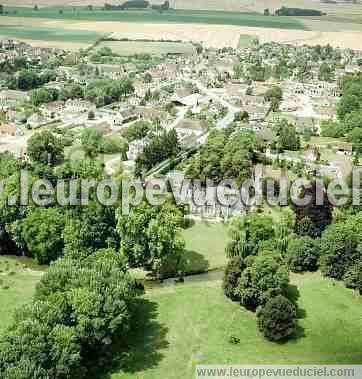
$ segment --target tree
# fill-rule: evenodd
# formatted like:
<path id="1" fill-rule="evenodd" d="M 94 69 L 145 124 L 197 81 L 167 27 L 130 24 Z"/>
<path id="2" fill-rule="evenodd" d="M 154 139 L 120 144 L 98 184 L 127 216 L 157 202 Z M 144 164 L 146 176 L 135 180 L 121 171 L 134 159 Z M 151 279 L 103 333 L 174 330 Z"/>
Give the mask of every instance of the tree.
<path id="1" fill-rule="evenodd" d="M 153 79 L 152 75 L 151 74 L 147 72 L 144 76 L 144 82 L 147 83 L 151 83 Z"/>
<path id="2" fill-rule="evenodd" d="M 184 242 L 180 234 L 180 227 L 182 223 L 182 214 L 174 205 L 167 202 L 161 206 L 152 206 L 145 201 L 136 207 L 131 208 L 129 215 L 118 214 L 118 220 L 117 229 L 121 239 L 121 252 L 128 260 L 130 267 L 141 267 L 152 272 L 155 277 L 162 277 L 170 274 L 174 274 L 183 269 Z"/>
<path id="3" fill-rule="evenodd" d="M 93 128 L 87 128 L 89 129 L 84 129 L 81 134 L 81 142 L 83 150 L 84 150 L 87 157 L 92 158 L 96 157 L 99 152 L 100 152 L 100 148 L 102 144 L 103 138 L 103 133 L 99 129 Z"/>
<path id="4" fill-rule="evenodd" d="M 29 157 L 34 163 L 47 164 L 52 166 L 62 161 L 64 153 L 63 154 L 64 148 L 62 141 L 59 138 L 54 136 L 51 132 L 47 131 L 41 131 L 43 132 L 36 133 L 29 139 L 28 144 L 27 153 Z"/>
<path id="5" fill-rule="evenodd" d="M 362 234 L 360 230 L 360 226 L 362 221 L 362 214 L 360 213 L 355 216 L 351 216 L 346 221 L 330 225 L 322 235 L 320 243 L 320 265 L 322 273 L 326 276 L 341 280 L 347 271 L 361 260 L 360 242 L 362 241 Z"/>
<path id="6" fill-rule="evenodd" d="M 296 132 L 295 126 L 287 121 L 286 119 L 282 119 L 276 124 L 275 129 L 278 138 L 277 143 L 277 147 L 279 151 L 290 150 L 295 151 L 300 149 L 300 139 Z"/>
<path id="7" fill-rule="evenodd" d="M 150 138 L 150 142 L 146 145 L 142 153 L 137 157 L 136 162 L 135 173 L 137 177 L 141 176 L 157 164 L 167 159 L 176 157 L 180 150 L 181 149 L 175 129 L 171 129 L 170 131 L 164 131 L 160 133 L 154 135 Z"/>
<path id="8" fill-rule="evenodd" d="M 12 325 L 0 339 L 0 367 L 1 377 L 5 379 L 22 378 L 47 378 L 62 379 L 67 378 L 82 379 L 90 376 L 88 369 L 91 364 L 96 363 L 110 351 L 109 347 L 115 338 L 124 346 L 127 341 L 127 333 L 130 329 L 135 297 L 139 294 L 134 281 L 127 272 L 124 260 L 113 250 L 100 250 L 88 258 L 82 259 L 61 258 L 50 266 L 47 272 L 42 276 L 33 301 L 18 311 Z"/>
<path id="9" fill-rule="evenodd" d="M 283 97 L 283 93 L 281 88 L 278 86 L 273 86 L 273 87 L 267 90 L 264 95 L 264 100 L 268 102 L 273 101 L 271 100 L 275 99 L 279 102 L 281 101 Z"/>
<path id="10" fill-rule="evenodd" d="M 329 63 L 324 62 L 320 65 L 319 70 L 318 79 L 322 81 L 326 81 L 328 82 L 332 81 L 334 74 L 332 67 L 328 64 Z"/>
<path id="11" fill-rule="evenodd" d="M 362 75 L 351 75 L 349 76 L 345 76 L 342 80 L 341 86 L 342 88 L 342 96 L 337 106 L 337 111 L 338 117 L 341 121 L 344 120 L 345 116 L 355 111 L 360 111 L 362 107 L 362 103 L 361 99 L 362 93 Z"/>
<path id="12" fill-rule="evenodd" d="M 270 12 L 268 8 L 267 8 L 265 9 L 264 10 L 264 16 L 269 16 L 270 14 Z"/>
<path id="13" fill-rule="evenodd" d="M 307 236 L 299 238 L 294 238 L 289 241 L 287 250 L 286 255 L 286 260 L 291 271 L 295 272 L 316 271 L 318 267 L 319 250 L 319 246 L 313 239 Z"/>
<path id="14" fill-rule="evenodd" d="M 251 213 L 244 216 L 232 219 L 229 231 L 230 240 L 228 243 L 226 250 L 229 257 L 240 256 L 245 258 L 250 255 L 256 255 L 259 250 L 260 244 L 264 241 L 272 240 L 275 237 L 272 219 L 267 216 L 254 213 Z"/>
<path id="15" fill-rule="evenodd" d="M 34 11 L 38 11 L 38 6 L 36 3 L 34 6 Z"/>
<path id="16" fill-rule="evenodd" d="M 4 7 L 1 3 L 0 5 L 0 14 L 3 14 L 4 12 Z"/>
<path id="17" fill-rule="evenodd" d="M 28 250 L 36 259 L 39 264 L 48 264 L 52 261 L 56 260 L 62 253 L 63 245 L 62 233 L 64 226 L 65 220 L 62 212 L 56 208 L 34 208 L 20 223 L 21 234 Z"/>
<path id="18" fill-rule="evenodd" d="M 221 162 L 221 172 L 224 172 L 223 178 L 235 179 L 239 183 L 246 179 L 250 178 L 251 174 L 252 162 L 251 162 L 255 148 L 257 144 L 255 134 L 246 132 L 237 132 L 231 135 L 224 147 L 223 156 Z"/>
<path id="19" fill-rule="evenodd" d="M 240 256 L 235 256 L 229 260 L 224 273 L 223 282 L 222 287 L 223 285 L 223 290 L 225 295 L 234 301 L 240 301 L 240 300 L 234 290 L 237 288 L 238 281 L 242 273 L 246 266 L 243 260 Z"/>
<path id="20" fill-rule="evenodd" d="M 350 267 L 344 275 L 343 279 L 345 284 L 347 288 L 350 288 L 358 291 L 362 296 L 362 261 Z"/>
<path id="21" fill-rule="evenodd" d="M 92 254 L 96 251 L 105 248 L 119 249 L 119 236 L 116 230 L 117 221 L 114 207 L 105 207 L 98 203 L 93 192 L 90 195 L 90 201 L 88 206 L 72 209 L 66 213 L 66 219 L 63 232 L 64 246 L 64 250 L 66 254 L 70 255 L 74 253 L 76 254 L 75 258 L 81 254 L 88 255 Z"/>
<path id="22" fill-rule="evenodd" d="M 345 135 L 345 131 L 344 124 L 340 122 L 329 120 L 327 121 L 322 121 L 321 124 L 321 134 L 323 137 L 327 137 L 338 138 L 342 137 Z"/>
<path id="23" fill-rule="evenodd" d="M 257 313 L 258 325 L 259 329 L 268 340 L 275 341 L 280 341 L 292 336 L 295 332 L 297 323 L 296 318 L 297 316 L 296 309 L 293 303 L 284 296 L 279 295 L 269 300 Z"/>
<path id="24" fill-rule="evenodd" d="M 310 197 L 310 201 L 305 205 L 298 205 L 293 203 L 293 207 L 296 215 L 295 231 L 297 234 L 302 236 L 319 237 L 325 229 L 332 221 L 332 213 L 333 207 L 329 200 L 327 195 L 323 190 L 322 183 L 316 181 L 311 183 L 310 188 L 303 189 L 300 196 Z M 318 192 L 322 194 L 321 205 L 317 204 L 317 196 Z"/>
<path id="25" fill-rule="evenodd" d="M 57 100 L 59 96 L 59 92 L 55 89 L 49 88 L 50 89 L 45 88 L 41 88 L 33 91 L 32 90 L 31 97 L 31 103 L 36 107 L 40 106 L 42 104 L 51 102 Z"/>
<path id="26" fill-rule="evenodd" d="M 152 124 L 148 122 L 144 121 L 138 121 L 136 122 L 131 124 L 127 129 L 124 134 L 124 137 L 130 142 L 146 137 L 149 132 L 152 128 Z"/>
<path id="27" fill-rule="evenodd" d="M 248 122 L 249 120 L 249 115 L 247 111 L 239 111 L 241 112 L 237 112 L 234 117 L 234 121 L 239 122 Z"/>
<path id="28" fill-rule="evenodd" d="M 260 305 L 264 305 L 268 300 L 278 295 L 285 295 L 289 282 L 289 275 L 287 267 L 282 262 L 281 257 L 274 253 L 269 252 L 265 252 L 249 260 L 249 265 L 243 272 L 238 282 L 237 288 L 235 291 L 236 295 L 240 297 L 241 304 L 246 307 L 256 308 Z"/>
<path id="29" fill-rule="evenodd" d="M 351 142 L 352 142 L 353 147 L 353 151 L 358 155 L 361 155 L 362 153 L 362 128 L 354 128 L 348 136 L 348 140 Z"/>

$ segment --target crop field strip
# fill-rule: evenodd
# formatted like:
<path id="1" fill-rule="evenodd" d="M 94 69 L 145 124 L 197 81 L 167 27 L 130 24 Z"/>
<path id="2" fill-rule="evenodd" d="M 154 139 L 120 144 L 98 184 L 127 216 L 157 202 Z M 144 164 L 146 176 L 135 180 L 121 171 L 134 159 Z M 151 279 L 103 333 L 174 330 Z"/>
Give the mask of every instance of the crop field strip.
<path id="1" fill-rule="evenodd" d="M 115 21 L 149 23 L 194 23 L 222 25 L 228 25 L 273 28 L 284 29 L 305 30 L 307 29 L 302 22 L 292 17 L 266 17 L 257 13 L 242 13 L 222 11 L 205 11 L 183 10 L 171 10 L 161 13 L 150 10 L 114 11 L 107 11 L 97 8 L 92 11 L 88 10 L 83 7 L 67 7 L 63 8 L 53 7 L 41 8 L 37 11 L 29 7 L 6 7 L 6 11 L 8 16 L 40 18 L 56 19 L 63 20 Z"/>

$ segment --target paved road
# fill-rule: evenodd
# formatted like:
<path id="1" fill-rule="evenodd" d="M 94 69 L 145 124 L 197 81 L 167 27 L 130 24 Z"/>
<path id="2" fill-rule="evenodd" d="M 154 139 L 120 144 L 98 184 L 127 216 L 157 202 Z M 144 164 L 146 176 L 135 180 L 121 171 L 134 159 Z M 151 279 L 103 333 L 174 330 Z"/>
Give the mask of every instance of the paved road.
<path id="1" fill-rule="evenodd" d="M 204 93 L 209 97 L 215 102 L 220 104 L 228 109 L 228 112 L 226 116 L 218 121 L 216 125 L 217 128 L 221 129 L 226 128 L 229 124 L 233 122 L 234 120 L 235 113 L 236 113 L 241 110 L 240 109 L 236 107 L 235 107 L 225 100 L 219 95 L 216 94 L 211 90 L 203 85 L 200 81 L 196 80 L 192 81 L 196 85 L 200 92 Z"/>

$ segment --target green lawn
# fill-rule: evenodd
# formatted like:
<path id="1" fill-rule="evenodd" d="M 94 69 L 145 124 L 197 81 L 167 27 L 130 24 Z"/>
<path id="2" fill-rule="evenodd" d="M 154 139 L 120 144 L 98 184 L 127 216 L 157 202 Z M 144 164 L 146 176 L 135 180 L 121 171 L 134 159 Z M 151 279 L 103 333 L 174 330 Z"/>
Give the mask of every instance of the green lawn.
<path id="1" fill-rule="evenodd" d="M 220 223 L 210 223 L 206 222 L 197 222 L 192 226 L 183 230 L 183 236 L 186 242 L 187 256 L 187 263 L 186 272 L 189 273 L 206 271 L 224 267 L 226 264 L 226 260 L 225 249 L 227 241 L 227 225 Z"/>
<path id="2" fill-rule="evenodd" d="M 135 10 L 113 11 L 105 11 L 100 8 L 95 8 L 92 12 L 83 7 L 45 7 L 35 11 L 30 7 L 5 7 L 5 15 L 21 17 L 45 18 L 75 20 L 110 21 L 138 22 L 145 23 L 199 23 L 229 25 L 260 27 L 291 29 L 298 29 L 305 30 L 306 28 L 302 22 L 292 17 L 278 17 L 280 16 L 267 17 L 257 13 L 243 13 L 223 11 L 191 10 L 171 10 L 160 13 L 152 10 Z"/>
<path id="3" fill-rule="evenodd" d="M 97 40 L 102 37 L 102 34 L 89 30 L 81 30 L 57 28 L 51 28 L 32 26 L 6 25 L 0 25 L 0 35 L 3 37 L 25 39 L 37 40 L 42 41 L 63 41 L 77 43 L 84 43 L 89 44 L 93 43 Z"/>
<path id="4" fill-rule="evenodd" d="M 362 364 L 362 336 L 361 297 L 346 288 L 340 283 L 321 277 L 319 273 L 292 277 L 292 291 L 299 290 L 299 323 L 298 338 L 284 344 L 275 344 L 264 340 L 258 332 L 254 314 L 243 309 L 237 304 L 226 299 L 222 293 L 219 281 L 187 284 L 149 290 L 148 294 L 141 300 L 136 320 L 137 328 L 130 339 L 130 353 L 123 357 L 122 366 L 114 367 L 106 377 L 113 379 L 189 379 L 194 378 L 195 364 Z M 227 341 L 231 335 L 239 337 L 242 342 L 238 345 L 232 345 Z"/>
<path id="5" fill-rule="evenodd" d="M 9 324 L 14 310 L 24 304 L 30 301 L 35 290 L 36 285 L 40 279 L 42 273 L 41 268 L 35 266 L 30 259 L 0 256 L 0 307 L 1 311 L 0 326 L 0 334 Z"/>

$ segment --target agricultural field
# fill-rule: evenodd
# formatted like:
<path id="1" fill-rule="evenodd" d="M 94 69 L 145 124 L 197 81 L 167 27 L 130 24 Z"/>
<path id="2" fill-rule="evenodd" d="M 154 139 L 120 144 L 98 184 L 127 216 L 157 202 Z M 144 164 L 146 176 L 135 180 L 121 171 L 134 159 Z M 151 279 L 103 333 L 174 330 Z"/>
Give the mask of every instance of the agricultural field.
<path id="1" fill-rule="evenodd" d="M 336 4 L 325 4 L 320 1 L 310 0 L 224 0 L 170 0 L 171 7 L 177 9 L 193 9 L 234 11 L 255 12 L 262 12 L 266 7 L 273 11 L 283 6 L 318 9 L 333 14 L 351 14 L 362 13 L 360 4 L 347 3 L 340 1 Z M 80 0 L 37 0 L 36 2 L 39 7 L 50 6 L 84 6 L 84 1 Z M 3 0 L 2 3 L 10 6 L 34 6 L 34 0 Z M 104 0 L 90 0 L 86 3 L 95 6 L 103 6 Z M 152 0 L 151 4 L 161 4 L 164 0 Z M 109 3 L 118 3 L 110 0 Z"/>
<path id="2" fill-rule="evenodd" d="M 0 256 L 0 308 L 2 309 L 0 327 L 0 333 L 8 326 L 11 320 L 14 310 L 24 304 L 30 301 L 36 286 L 43 272 L 40 268 L 35 266 L 30 259 L 14 257 Z"/>
<path id="3" fill-rule="evenodd" d="M 137 54 L 147 54 L 157 56 L 161 56 L 169 54 L 193 54 L 195 51 L 195 47 L 191 43 L 175 42 L 141 41 L 103 41 L 97 45 L 97 48 L 107 47 L 111 48 L 113 52 L 122 56 L 131 56 Z"/>
<path id="4" fill-rule="evenodd" d="M 302 22 L 293 17 L 266 17 L 261 14 L 253 13 L 240 13 L 223 11 L 185 10 L 171 10 L 160 13 L 152 10 L 114 11 L 107 11 L 97 8 L 92 11 L 88 10 L 83 7 L 66 7 L 60 8 L 54 7 L 40 8 L 37 12 L 31 8 L 21 7 L 6 7 L 5 10 L 10 16 L 53 19 L 101 21 L 134 22 L 145 23 L 167 23 L 198 24 L 232 25 L 241 26 L 302 30 L 306 29 Z"/>
<path id="5" fill-rule="evenodd" d="M 248 47 L 253 45 L 253 44 L 257 39 L 257 37 L 255 36 L 245 34 L 241 34 L 239 38 L 238 47 L 239 48 L 243 48 Z"/>
<path id="6" fill-rule="evenodd" d="M 89 45 L 93 43 L 98 39 L 102 37 L 100 33 L 90 30 L 89 31 L 72 29 L 53 28 L 30 26 L 8 25 L 1 24 L 0 27 L 0 36 L 5 37 L 14 38 L 22 40 L 30 40 L 54 42 L 62 42 L 66 41 L 72 44 Z"/>
<path id="7" fill-rule="evenodd" d="M 257 330 L 255 315 L 225 298 L 222 292 L 220 281 L 209 281 L 179 285 L 174 285 L 151 289 L 140 302 L 140 306 L 135 322 L 137 326 L 130 339 L 130 352 L 121 367 L 114 367 L 111 375 L 107 374 L 106 378 L 119 379 L 154 379 L 163 378 L 176 379 L 194 377 L 195 364 L 350 364 L 362 361 L 362 351 L 360 342 L 362 337 L 362 319 L 360 315 L 361 300 L 359 296 L 346 288 L 340 283 L 324 278 L 318 273 L 292 276 L 290 289 L 298 300 L 299 327 L 295 339 L 285 344 L 276 344 L 266 341 Z M 241 344 L 235 345 L 229 343 L 230 335 L 240 338 Z"/>

